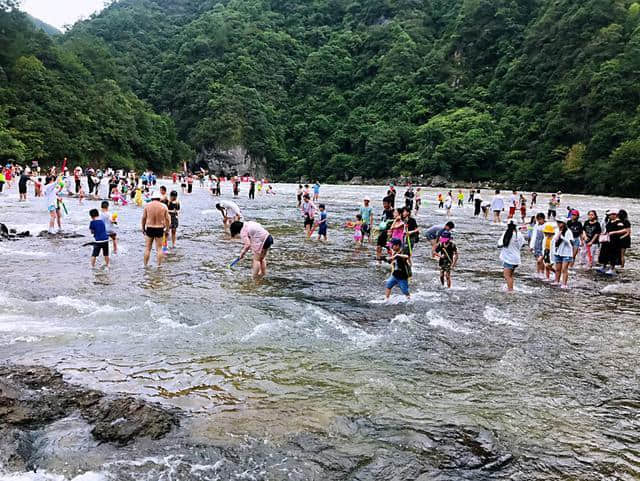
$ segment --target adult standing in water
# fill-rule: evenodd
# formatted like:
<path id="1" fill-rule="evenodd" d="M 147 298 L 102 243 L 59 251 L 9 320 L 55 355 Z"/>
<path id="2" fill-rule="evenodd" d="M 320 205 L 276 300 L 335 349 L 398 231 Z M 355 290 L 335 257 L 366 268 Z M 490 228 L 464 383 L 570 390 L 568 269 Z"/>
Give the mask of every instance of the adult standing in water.
<path id="1" fill-rule="evenodd" d="M 483 200 L 481 195 L 481 191 L 482 190 L 478 189 L 476 190 L 476 194 L 474 197 L 474 217 L 478 217 L 479 216 L 481 211 L 481 207 Z"/>
<path id="2" fill-rule="evenodd" d="M 555 267 L 555 281 L 550 285 L 560 285 L 561 288 L 568 289 L 568 284 L 569 266 L 574 262 L 574 254 L 573 250 L 574 244 L 573 232 L 568 228 L 566 220 L 561 217 L 555 219 L 558 226 L 558 230 L 553 240 L 555 251 L 554 263 Z"/>
<path id="3" fill-rule="evenodd" d="M 519 233 L 515 222 L 512 218 L 509 222 L 506 230 L 501 237 L 498 246 L 501 249 L 500 254 L 500 259 L 503 264 L 503 272 L 504 278 L 507 284 L 506 288 L 507 292 L 513 292 L 514 288 L 514 275 L 515 269 L 521 264 L 521 248 L 526 243 L 524 238 Z"/>
<path id="4" fill-rule="evenodd" d="M 160 194 L 154 191 L 151 195 L 151 202 L 144 207 L 141 223 L 142 231 L 145 236 L 144 267 L 147 267 L 154 242 L 156 249 L 158 267 L 162 264 L 163 257 L 162 248 L 163 238 L 169 231 L 171 222 L 167 206 L 160 202 Z"/>
<path id="5" fill-rule="evenodd" d="M 313 229 L 316 209 L 315 204 L 311 201 L 309 193 L 305 193 L 303 197 L 303 202 L 301 208 L 302 213 L 304 220 L 304 227 L 306 234 L 307 238 L 310 238 Z"/>
<path id="6" fill-rule="evenodd" d="M 319 198 L 320 188 L 321 187 L 319 181 L 316 181 L 314 185 L 313 186 L 313 203 L 318 202 Z"/>
<path id="7" fill-rule="evenodd" d="M 33 182 L 31 178 L 31 172 L 28 168 L 21 172 L 18 183 L 19 193 L 19 201 L 27 201 L 27 182 Z"/>
<path id="8" fill-rule="evenodd" d="M 236 221 L 232 223 L 230 227 L 231 237 L 235 239 L 239 234 L 244 245 L 237 260 L 241 260 L 250 249 L 253 253 L 252 266 L 252 274 L 255 279 L 261 278 L 265 276 L 267 272 L 267 265 L 266 258 L 270 248 L 273 244 L 273 238 L 266 229 L 263 228 L 259 223 L 251 221 L 245 222 Z"/>
<path id="9" fill-rule="evenodd" d="M 626 210 L 620 209 L 618 213 L 618 218 L 623 224 L 626 232 L 620 237 L 620 267 L 624 269 L 625 263 L 625 255 L 626 251 L 631 245 L 631 225 L 628 218 L 628 214 Z"/>
<path id="10" fill-rule="evenodd" d="M 167 205 L 170 218 L 170 228 L 171 234 L 172 248 L 176 248 L 177 229 L 179 225 L 179 220 L 178 218 L 180 210 L 180 202 L 178 199 L 178 194 L 176 190 L 171 191 L 169 200 Z"/>
<path id="11" fill-rule="evenodd" d="M 584 244 L 583 255 L 583 262 L 590 270 L 593 266 L 594 260 L 594 256 L 599 245 L 599 237 L 602 231 L 601 225 L 595 210 L 590 210 L 588 213 L 588 219 L 584 222 L 582 234 Z"/>
<path id="12" fill-rule="evenodd" d="M 493 213 L 493 224 L 501 224 L 501 214 L 504 209 L 504 200 L 500 194 L 500 189 L 495 190 L 495 195 L 491 202 L 491 209 Z"/>
<path id="13" fill-rule="evenodd" d="M 61 215 L 58 196 L 61 188 L 56 182 L 56 178 L 53 176 L 48 176 L 45 181 L 44 191 L 44 195 L 48 211 L 50 216 L 48 232 L 52 234 L 55 233 L 54 228 L 57 221 L 58 231 L 62 231 L 61 222 Z"/>
<path id="14" fill-rule="evenodd" d="M 387 247 L 388 237 L 388 230 L 393 219 L 394 212 L 391 206 L 390 198 L 388 196 L 382 199 L 383 207 L 383 211 L 381 215 L 381 221 L 379 227 L 379 232 L 377 240 L 376 253 L 376 259 L 380 262 L 382 258 L 382 250 Z"/>
<path id="15" fill-rule="evenodd" d="M 255 199 L 255 189 L 256 185 L 255 184 L 255 180 L 252 178 L 250 181 L 250 186 L 248 194 L 249 199 L 251 200 Z"/>

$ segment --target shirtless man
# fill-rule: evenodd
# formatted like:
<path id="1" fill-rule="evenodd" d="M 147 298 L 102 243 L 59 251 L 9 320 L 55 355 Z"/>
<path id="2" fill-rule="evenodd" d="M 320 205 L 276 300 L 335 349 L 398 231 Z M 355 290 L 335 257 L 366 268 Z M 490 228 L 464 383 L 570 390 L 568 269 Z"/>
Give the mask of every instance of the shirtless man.
<path id="1" fill-rule="evenodd" d="M 157 265 L 161 265 L 163 258 L 162 248 L 163 238 L 170 228 L 171 222 L 167 206 L 160 202 L 161 196 L 157 191 L 151 194 L 151 202 L 146 205 L 143 212 L 141 224 L 142 231 L 145 236 L 144 267 L 148 265 L 149 260 L 153 244 L 155 242 L 157 257 Z"/>

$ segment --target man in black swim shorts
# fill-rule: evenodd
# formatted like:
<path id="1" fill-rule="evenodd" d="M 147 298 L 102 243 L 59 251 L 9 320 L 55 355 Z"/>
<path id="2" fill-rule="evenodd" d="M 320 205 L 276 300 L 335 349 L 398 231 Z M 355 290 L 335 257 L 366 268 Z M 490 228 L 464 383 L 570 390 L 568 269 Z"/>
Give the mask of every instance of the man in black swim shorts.
<path id="1" fill-rule="evenodd" d="M 149 261 L 151 250 L 154 243 L 156 247 L 157 259 L 158 266 L 161 265 L 163 258 L 162 248 L 163 238 L 170 228 L 171 222 L 167 206 L 160 202 L 161 195 L 157 192 L 151 193 L 151 202 L 145 206 L 143 213 L 141 225 L 145 238 L 144 265 L 147 266 Z"/>

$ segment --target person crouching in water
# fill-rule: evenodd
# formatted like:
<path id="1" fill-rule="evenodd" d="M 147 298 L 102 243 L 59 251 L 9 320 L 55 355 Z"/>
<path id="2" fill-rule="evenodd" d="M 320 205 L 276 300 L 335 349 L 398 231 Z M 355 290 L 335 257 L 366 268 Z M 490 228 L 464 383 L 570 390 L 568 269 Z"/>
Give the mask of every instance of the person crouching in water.
<path id="1" fill-rule="evenodd" d="M 410 256 L 402 253 L 402 241 L 396 238 L 391 240 L 391 256 L 387 261 L 393 265 L 392 274 L 386 282 L 386 299 L 389 299 L 392 289 L 397 285 L 408 300 L 410 297 L 409 284 L 408 280 L 410 276 L 410 267 L 411 263 Z"/>
<path id="2" fill-rule="evenodd" d="M 447 288 L 451 288 L 451 270 L 455 268 L 458 260 L 458 252 L 455 243 L 453 243 L 451 233 L 445 230 L 440 233 L 439 241 L 434 251 L 440 255 L 439 261 L 440 273 L 440 282 L 444 287 L 446 279 Z"/>
<path id="3" fill-rule="evenodd" d="M 236 238 L 239 234 L 244 245 L 237 260 L 241 260 L 250 249 L 253 253 L 252 266 L 252 274 L 255 279 L 261 278 L 265 276 L 267 272 L 267 268 L 266 257 L 274 241 L 272 235 L 258 223 L 251 221 L 244 222 L 236 221 L 230 225 L 231 238 Z"/>

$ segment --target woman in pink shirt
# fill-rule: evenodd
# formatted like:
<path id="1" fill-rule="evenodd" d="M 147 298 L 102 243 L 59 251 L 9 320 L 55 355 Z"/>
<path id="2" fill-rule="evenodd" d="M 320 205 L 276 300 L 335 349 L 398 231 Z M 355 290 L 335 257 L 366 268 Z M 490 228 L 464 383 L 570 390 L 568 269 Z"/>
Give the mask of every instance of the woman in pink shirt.
<path id="1" fill-rule="evenodd" d="M 235 239 L 239 234 L 244 245 L 239 256 L 239 260 L 243 258 L 248 251 L 252 250 L 253 254 L 252 267 L 252 273 L 254 278 L 261 278 L 265 276 L 267 270 L 266 257 L 270 248 L 273 244 L 273 238 L 266 229 L 263 228 L 259 223 L 251 221 L 244 222 L 236 221 L 231 224 L 230 229 L 231 237 Z"/>

